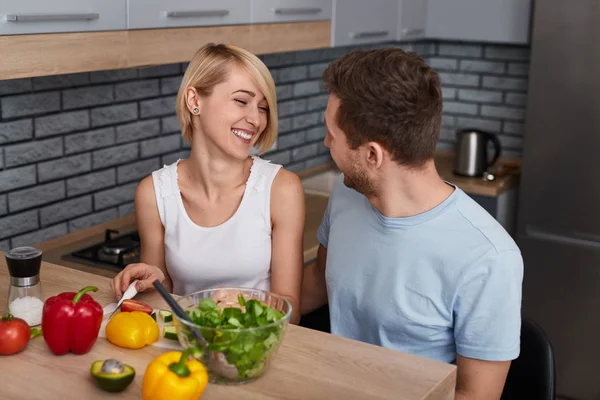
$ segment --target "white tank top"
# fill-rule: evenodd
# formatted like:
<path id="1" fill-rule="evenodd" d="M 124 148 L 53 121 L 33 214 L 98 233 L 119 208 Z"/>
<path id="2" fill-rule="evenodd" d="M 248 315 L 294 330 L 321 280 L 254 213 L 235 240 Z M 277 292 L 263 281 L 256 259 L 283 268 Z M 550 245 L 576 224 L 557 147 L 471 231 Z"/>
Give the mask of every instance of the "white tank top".
<path id="1" fill-rule="evenodd" d="M 177 182 L 177 167 L 180 160 L 152 173 L 159 214 L 165 230 L 164 240 L 166 268 L 173 282 L 173 292 L 178 295 L 188 294 L 195 291 L 222 286 L 237 286 L 270 290 L 271 240 L 270 196 L 272 183 L 281 166 L 254 156 L 253 163 L 240 205 L 232 217 L 220 225 L 212 227 L 203 227 L 196 224 L 189 217 L 185 209 Z"/>

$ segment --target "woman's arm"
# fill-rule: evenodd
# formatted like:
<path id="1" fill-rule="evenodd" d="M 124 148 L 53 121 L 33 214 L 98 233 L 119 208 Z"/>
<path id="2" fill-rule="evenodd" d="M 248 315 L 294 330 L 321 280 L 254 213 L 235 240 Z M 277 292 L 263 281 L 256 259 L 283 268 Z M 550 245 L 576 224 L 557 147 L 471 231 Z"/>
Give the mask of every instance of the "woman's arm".
<path id="1" fill-rule="evenodd" d="M 140 181 L 135 193 L 134 200 L 137 226 L 141 241 L 141 247 L 140 262 L 158 267 L 165 274 L 165 280 L 163 284 L 168 291 L 172 292 L 172 281 L 167 271 L 165 262 L 164 239 L 164 228 L 160 219 L 152 176 L 149 176 Z"/>
<path id="2" fill-rule="evenodd" d="M 130 264 L 111 281 L 111 285 L 116 297 L 120 298 L 132 280 L 138 280 L 136 287 L 138 291 L 154 290 L 153 282 L 158 279 L 168 291 L 172 292 L 172 282 L 166 270 L 164 251 L 164 229 L 159 216 L 152 177 L 150 176 L 143 179 L 138 185 L 134 197 L 136 220 L 141 241 L 141 252 L 140 263 Z"/>
<path id="3" fill-rule="evenodd" d="M 284 297 L 292 304 L 292 309 L 291 323 L 297 324 L 300 319 L 300 300 L 303 270 L 303 238 L 305 218 L 305 201 L 303 187 L 298 176 L 291 172 L 281 169 L 274 180 L 271 191 L 271 198 L 272 244 L 271 279 L 271 291 Z"/>
<path id="4" fill-rule="evenodd" d="M 140 262 L 158 267 L 165 275 L 165 288 L 171 291 L 174 287 L 165 264 L 165 230 L 160 219 L 156 202 L 156 195 L 154 189 L 154 183 L 151 176 L 148 176 L 141 180 L 135 192 L 134 200 L 136 221 L 142 244 L 140 258 Z"/>

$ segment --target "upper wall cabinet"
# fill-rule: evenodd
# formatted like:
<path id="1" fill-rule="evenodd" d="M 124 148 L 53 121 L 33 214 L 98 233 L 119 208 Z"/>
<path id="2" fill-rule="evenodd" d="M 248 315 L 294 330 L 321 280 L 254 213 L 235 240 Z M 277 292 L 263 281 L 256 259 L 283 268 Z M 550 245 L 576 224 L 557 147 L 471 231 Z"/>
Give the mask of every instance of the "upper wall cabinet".
<path id="1" fill-rule="evenodd" d="M 1 0 L 0 5 L 0 35 L 10 35 L 44 33 L 93 31 L 116 30 L 126 29 L 126 0 L 33 0 Z"/>
<path id="2" fill-rule="evenodd" d="M 332 46 L 340 46 L 367 43 L 372 43 L 395 40 L 397 35 L 398 21 L 398 0 L 333 0 Z"/>
<path id="3" fill-rule="evenodd" d="M 397 36 L 398 40 L 411 40 L 424 38 L 426 34 L 427 6 L 427 0 L 399 0 L 399 12 Z"/>
<path id="4" fill-rule="evenodd" d="M 128 0 L 128 28 L 132 29 L 200 26 L 244 24 L 250 23 L 250 0 L 221 0 L 217 1 L 203 0 Z"/>
<path id="5" fill-rule="evenodd" d="M 328 20 L 332 19 L 332 0 L 252 0 L 252 23 L 297 22 L 295 21 Z"/>
<path id="6" fill-rule="evenodd" d="M 427 19 L 426 30 L 427 37 L 438 39 L 492 42 L 520 44 L 529 44 L 531 11 L 531 0 L 427 0 Z"/>

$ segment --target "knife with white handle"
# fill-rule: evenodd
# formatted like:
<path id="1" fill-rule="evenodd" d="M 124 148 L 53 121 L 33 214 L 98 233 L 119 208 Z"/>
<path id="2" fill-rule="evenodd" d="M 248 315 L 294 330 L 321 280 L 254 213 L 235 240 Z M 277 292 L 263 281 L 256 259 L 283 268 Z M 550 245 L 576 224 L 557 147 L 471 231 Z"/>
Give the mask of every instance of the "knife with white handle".
<path id="1" fill-rule="evenodd" d="M 118 303 L 112 303 L 104 307 L 103 312 L 104 316 L 110 313 L 110 315 L 108 319 L 112 318 L 112 317 L 119 308 L 123 301 L 129 299 L 133 298 L 138 292 L 136 286 L 137 280 L 133 280 L 121 298 Z"/>

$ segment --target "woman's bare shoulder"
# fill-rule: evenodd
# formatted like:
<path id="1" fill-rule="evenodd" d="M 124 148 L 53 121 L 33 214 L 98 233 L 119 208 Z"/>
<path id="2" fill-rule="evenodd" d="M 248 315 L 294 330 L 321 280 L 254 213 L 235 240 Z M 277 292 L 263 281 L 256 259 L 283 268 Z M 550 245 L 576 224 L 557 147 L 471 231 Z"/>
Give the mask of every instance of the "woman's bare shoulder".
<path id="1" fill-rule="evenodd" d="M 298 176 L 293 172 L 280 168 L 273 182 L 271 192 L 271 214 L 273 223 L 297 220 L 304 221 L 305 205 L 304 191 L 303 186 Z"/>
<path id="2" fill-rule="evenodd" d="M 288 199 L 304 195 L 303 186 L 299 177 L 294 173 L 281 167 L 279 170 L 272 184 L 272 199 L 277 198 Z"/>
<path id="3" fill-rule="evenodd" d="M 152 175 L 148 175 L 139 182 L 135 192 L 135 202 L 140 204 L 149 205 L 156 204 L 155 189 L 153 180 Z"/>

